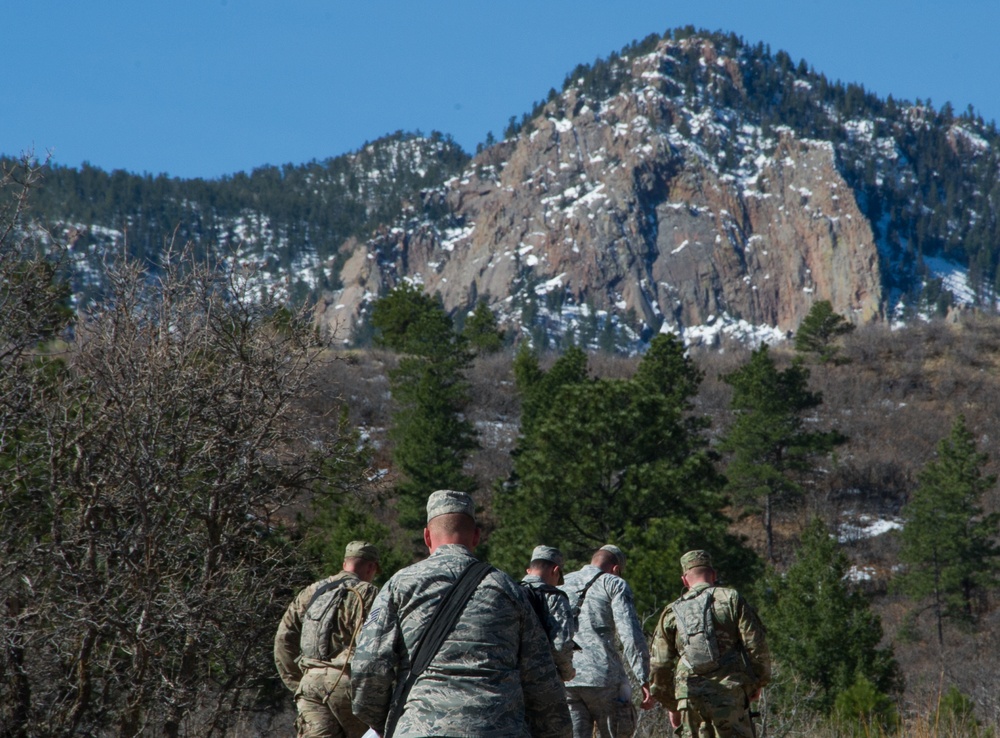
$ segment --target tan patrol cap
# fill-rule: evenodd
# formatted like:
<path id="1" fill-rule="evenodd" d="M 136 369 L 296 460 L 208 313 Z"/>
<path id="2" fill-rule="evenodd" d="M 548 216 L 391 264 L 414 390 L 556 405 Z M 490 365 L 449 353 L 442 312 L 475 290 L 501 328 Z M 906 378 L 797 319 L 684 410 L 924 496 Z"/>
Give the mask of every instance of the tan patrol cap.
<path id="1" fill-rule="evenodd" d="M 361 540 L 355 540 L 347 544 L 345 551 L 345 558 L 358 558 L 374 562 L 380 565 L 380 559 L 378 550 L 375 545 L 367 541 Z"/>
<path id="2" fill-rule="evenodd" d="M 616 562 L 623 570 L 626 563 L 626 557 L 623 551 L 618 547 L 612 544 L 608 544 L 601 547 L 600 550 L 606 551 L 612 554 L 616 558 Z"/>
<path id="3" fill-rule="evenodd" d="M 701 567 L 705 567 L 712 568 L 711 556 L 705 550 L 693 550 L 684 554 L 680 559 L 681 568 L 684 574 L 691 569 Z"/>
<path id="4" fill-rule="evenodd" d="M 449 490 L 437 490 L 430 495 L 427 502 L 427 518 L 428 522 L 435 517 L 445 514 L 454 513 L 459 513 L 467 515 L 475 521 L 475 504 L 471 496 L 464 492 Z"/>
<path id="5" fill-rule="evenodd" d="M 534 548 L 529 561 L 534 561 L 538 560 L 551 562 L 553 564 L 562 567 L 564 564 L 563 554 L 557 548 L 543 545 L 539 545 Z"/>

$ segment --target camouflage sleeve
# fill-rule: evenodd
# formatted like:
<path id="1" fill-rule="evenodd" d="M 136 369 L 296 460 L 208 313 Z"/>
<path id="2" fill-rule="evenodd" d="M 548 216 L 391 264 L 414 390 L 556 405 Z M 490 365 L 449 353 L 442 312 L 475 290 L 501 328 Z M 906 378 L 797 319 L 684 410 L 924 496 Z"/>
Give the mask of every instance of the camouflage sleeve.
<path id="1" fill-rule="evenodd" d="M 679 655 L 676 649 L 675 631 L 673 625 L 673 614 L 668 605 L 662 613 L 654 633 L 651 652 L 651 692 L 655 699 L 668 710 L 676 711 L 678 706 L 675 694 L 675 684 L 674 677 Z"/>
<path id="2" fill-rule="evenodd" d="M 552 653 L 559 675 L 564 682 L 569 681 L 576 675 L 573 666 L 573 654 L 575 625 L 568 598 L 560 593 L 546 593 L 549 615 L 553 624 Z"/>
<path id="3" fill-rule="evenodd" d="M 301 632 L 301 620 L 305 605 L 315 587 L 311 586 L 301 591 L 287 607 L 280 623 L 274 639 L 273 653 L 276 666 L 280 677 L 287 688 L 293 692 L 297 691 L 302 674 L 297 662 L 300 651 L 299 643 Z"/>
<path id="4" fill-rule="evenodd" d="M 769 649 L 766 640 L 766 630 L 757 613 L 741 595 L 737 600 L 737 620 L 741 638 L 747 653 L 750 667 L 755 683 L 755 689 L 764 687 L 770 682 L 771 672 L 771 663 Z"/>
<path id="5" fill-rule="evenodd" d="M 391 582 L 374 599 L 371 610 L 362 628 L 351 667 L 352 710 L 358 718 L 381 734 L 389 712 L 397 670 L 400 665 L 400 644 L 402 639 Z"/>
<path id="6" fill-rule="evenodd" d="M 521 635 L 519 667 L 521 684 L 525 706 L 525 721 L 531 738 L 572 738 L 572 727 L 566 700 L 565 689 L 553 661 L 545 633 L 526 600 L 521 601 L 525 610 Z"/>
<path id="7" fill-rule="evenodd" d="M 624 580 L 614 577 L 621 584 L 616 592 L 612 593 L 612 609 L 616 630 L 623 649 L 623 653 L 636 679 L 642 684 L 649 683 L 650 654 L 648 645 L 636 612 L 633 595 L 629 586 Z M 612 577 L 603 577 L 605 581 L 612 580 Z"/>

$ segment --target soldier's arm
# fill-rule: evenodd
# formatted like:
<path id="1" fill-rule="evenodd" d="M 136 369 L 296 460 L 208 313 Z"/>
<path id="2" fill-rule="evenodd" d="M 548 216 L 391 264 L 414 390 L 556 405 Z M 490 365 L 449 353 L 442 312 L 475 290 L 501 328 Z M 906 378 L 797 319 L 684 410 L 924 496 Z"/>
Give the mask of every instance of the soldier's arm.
<path id="1" fill-rule="evenodd" d="M 273 650 L 274 659 L 280 677 L 287 688 L 294 692 L 298 689 L 302 674 L 297 662 L 300 652 L 301 618 L 304 607 L 302 601 L 308 591 L 303 589 L 289 605 L 284 613 L 275 636 Z"/>
<path id="2" fill-rule="evenodd" d="M 534 738 L 572 738 L 572 729 L 564 687 L 551 655 L 547 636 L 527 601 L 514 602 L 521 620 L 519 658 L 520 679 L 525 706 L 525 718 L 529 734 Z"/>
<path id="3" fill-rule="evenodd" d="M 674 711 L 678 709 L 675 693 L 675 672 L 679 656 L 676 650 L 675 637 L 672 624 L 672 614 L 668 607 L 662 613 L 654 633 L 651 652 L 651 690 L 653 697 L 663 705 L 667 710 Z"/>
<path id="4" fill-rule="evenodd" d="M 755 683 L 755 690 L 759 690 L 770 682 L 771 672 L 771 663 L 769 649 L 766 640 L 766 630 L 757 613 L 742 596 L 738 596 L 736 605 L 737 617 L 741 638 L 747 654 Z"/>
<path id="5" fill-rule="evenodd" d="M 575 675 L 575 670 L 573 666 L 573 638 L 575 627 L 568 598 L 560 594 L 551 593 L 546 595 L 550 616 L 555 625 L 552 647 L 553 658 L 560 676 L 564 682 L 572 680 Z"/>
<path id="6" fill-rule="evenodd" d="M 352 711 L 363 722 L 382 734 L 389 711 L 400 658 L 401 632 L 390 584 L 377 595 L 361 630 L 356 651 L 351 666 Z"/>
<path id="7" fill-rule="evenodd" d="M 641 684 L 648 685 L 650 673 L 650 654 L 648 645 L 635 609 L 633 594 L 627 583 L 620 578 L 602 577 L 606 581 L 612 582 L 611 603 L 616 630 L 626 658 L 635 677 Z"/>

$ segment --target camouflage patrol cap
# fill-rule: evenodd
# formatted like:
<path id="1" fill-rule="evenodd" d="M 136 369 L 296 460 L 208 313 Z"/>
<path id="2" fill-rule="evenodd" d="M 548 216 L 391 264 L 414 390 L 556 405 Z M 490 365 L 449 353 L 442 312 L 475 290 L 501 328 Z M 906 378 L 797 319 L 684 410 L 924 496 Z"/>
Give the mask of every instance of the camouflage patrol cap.
<path id="1" fill-rule="evenodd" d="M 550 562 L 558 566 L 562 567 L 564 563 L 563 555 L 557 548 L 543 545 L 539 545 L 534 548 L 531 555 L 530 561 L 534 561 L 538 560 Z"/>
<path id="2" fill-rule="evenodd" d="M 680 559 L 682 571 L 684 573 L 694 568 L 703 567 L 712 568 L 711 556 L 705 550 L 693 550 L 684 554 Z"/>
<path id="3" fill-rule="evenodd" d="M 361 540 L 355 540 L 347 544 L 345 551 L 345 558 L 358 558 L 371 561 L 379 565 L 380 561 L 379 552 L 375 545 L 367 541 Z"/>
<path id="4" fill-rule="evenodd" d="M 435 517 L 445 514 L 454 513 L 464 514 L 475 520 L 475 504 L 471 496 L 464 492 L 449 490 L 437 490 L 430 495 L 427 502 L 427 518 L 428 522 Z"/>
<path id="5" fill-rule="evenodd" d="M 614 556 L 619 567 L 624 569 L 626 562 L 626 557 L 623 551 L 618 547 L 612 544 L 606 544 L 599 549 L 610 553 Z"/>

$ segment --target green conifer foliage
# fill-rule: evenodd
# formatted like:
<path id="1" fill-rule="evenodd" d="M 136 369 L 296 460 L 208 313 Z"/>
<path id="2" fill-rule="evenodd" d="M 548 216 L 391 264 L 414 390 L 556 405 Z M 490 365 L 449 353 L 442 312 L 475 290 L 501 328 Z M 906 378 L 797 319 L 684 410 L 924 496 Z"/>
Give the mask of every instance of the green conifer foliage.
<path id="1" fill-rule="evenodd" d="M 398 366 L 390 372 L 390 384 L 394 402 L 393 425 L 389 434 L 394 443 L 393 458 L 403 477 L 397 488 L 397 503 L 401 525 L 417 532 L 422 529 L 424 521 L 423 507 L 428 495 L 435 490 L 445 488 L 472 492 L 476 481 L 464 472 L 464 463 L 470 452 L 478 446 L 475 429 L 463 414 L 470 401 L 468 385 L 465 375 L 472 358 L 464 338 L 456 333 L 439 297 L 426 296 L 418 287 L 404 283 L 379 300 L 371 311 L 378 342 L 401 353 Z"/>
<path id="2" fill-rule="evenodd" d="M 677 338 L 657 336 L 634 377 L 626 380 L 585 379 L 585 357 L 577 348 L 570 351 L 548 372 L 541 372 L 528 356 L 521 356 L 517 377 L 525 408 L 523 435 L 515 455 L 514 475 L 494 497 L 501 525 L 490 539 L 492 561 L 514 573 L 525 566 L 532 547 L 540 543 L 561 547 L 571 563 L 587 563 L 593 551 L 605 543 L 616 543 L 629 553 L 628 578 L 634 589 L 640 613 L 651 615 L 680 592 L 678 556 L 690 547 L 711 548 L 721 567 L 738 578 L 752 576 L 756 559 L 727 533 L 728 521 L 721 513 L 721 485 L 703 432 L 705 420 L 690 416 L 691 401 L 701 377 Z"/>
<path id="3" fill-rule="evenodd" d="M 803 494 L 801 478 L 812 470 L 814 457 L 828 452 L 847 439 L 836 431 L 809 431 L 804 428 L 804 413 L 822 405 L 822 394 L 808 390 L 809 370 L 798 360 L 785 370 L 778 370 L 766 344 L 753 352 L 750 362 L 722 379 L 733 387 L 731 407 L 735 417 L 719 448 L 730 455 L 727 471 L 728 487 L 736 504 L 743 506 L 750 512 L 759 511 L 765 531 L 768 560 L 774 561 L 774 540 L 773 527 L 775 507 L 790 504 Z"/>
<path id="4" fill-rule="evenodd" d="M 825 363 L 835 360 L 839 349 L 834 343 L 837 338 L 853 331 L 855 326 L 838 313 L 834 312 L 831 303 L 825 299 L 814 304 L 796 332 L 794 345 L 797 352 L 815 354 L 821 362 Z"/>
<path id="5" fill-rule="evenodd" d="M 485 302 L 480 301 L 466 322 L 463 334 L 473 349 L 480 354 L 488 354 L 495 353 L 503 347 L 504 333 L 498 327 L 496 316 Z"/>
<path id="6" fill-rule="evenodd" d="M 918 486 L 902 513 L 905 520 L 900 559 L 907 567 L 897 580 L 898 586 L 911 597 L 930 601 L 929 607 L 935 616 L 939 645 L 943 645 L 943 620 L 948 619 L 970 622 L 975 616 L 977 599 L 987 587 L 996 582 L 1000 558 L 1000 549 L 994 541 L 1000 514 L 984 514 L 982 496 L 996 485 L 996 476 L 983 474 L 988 455 L 979 451 L 962 415 L 955 420 L 949 435 L 938 444 L 937 458 L 928 462 L 920 474 Z"/>
<path id="7" fill-rule="evenodd" d="M 871 612 L 866 598 L 860 593 L 852 590 L 845 578 L 848 571 L 848 561 L 819 518 L 812 521 L 803 534 L 796 560 L 783 575 L 771 570 L 761 588 L 761 615 L 768 628 L 768 638 L 774 659 L 804 681 L 803 694 L 790 694 L 796 681 L 791 679 L 778 680 L 774 687 L 778 694 L 778 704 L 805 699 L 808 706 L 825 714 L 830 711 L 839 695 L 852 688 L 859 677 L 865 679 L 881 695 L 891 694 L 900 687 L 898 669 L 891 648 L 879 648 L 883 633 L 879 617 Z M 869 700 L 874 706 L 879 700 Z"/>

